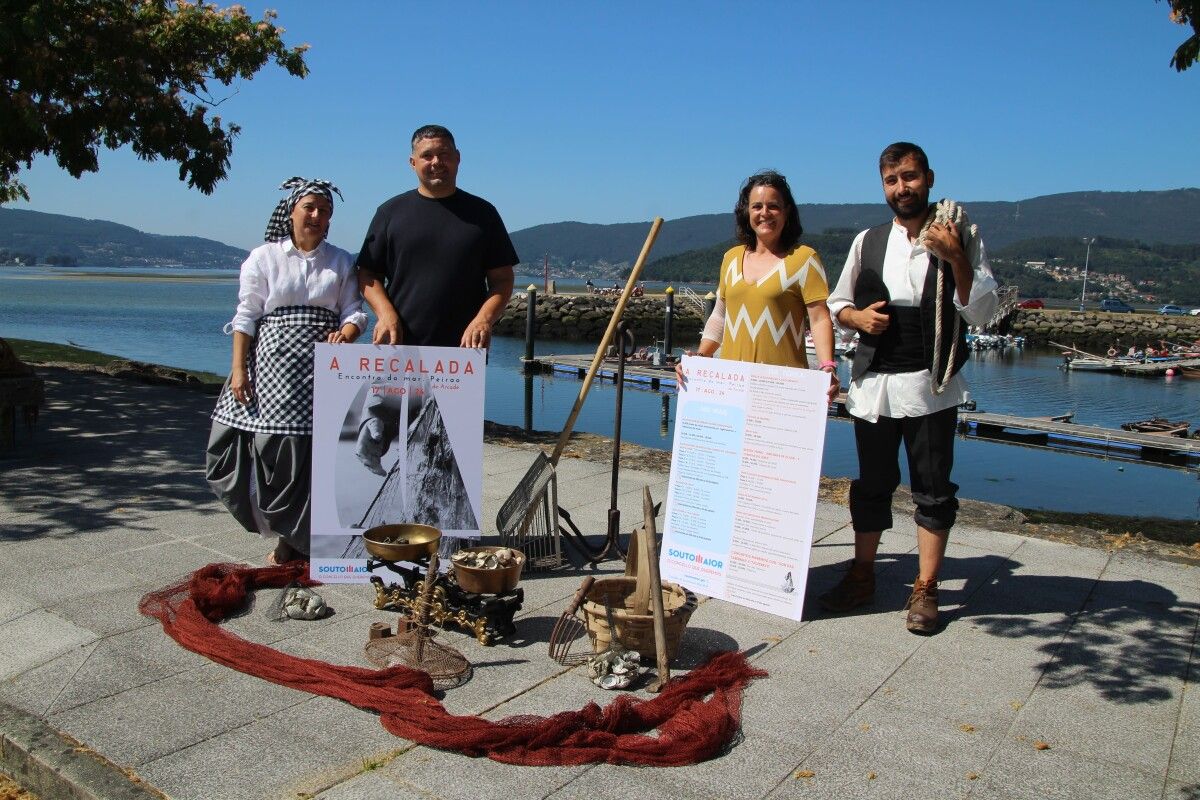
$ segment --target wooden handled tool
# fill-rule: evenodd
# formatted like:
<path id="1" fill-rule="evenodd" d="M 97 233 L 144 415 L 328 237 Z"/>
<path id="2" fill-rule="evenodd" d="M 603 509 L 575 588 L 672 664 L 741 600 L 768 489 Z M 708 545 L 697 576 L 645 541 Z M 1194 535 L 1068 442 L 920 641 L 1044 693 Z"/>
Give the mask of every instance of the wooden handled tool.
<path id="1" fill-rule="evenodd" d="M 584 379 L 576 400 L 550 459 L 553 464 L 557 464 L 565 448 L 592 383 L 603 359 L 606 348 L 612 340 L 615 330 L 640 275 L 645 262 L 663 223 L 662 217 L 656 217 L 641 251 L 631 271 L 623 291 L 619 298 L 608 326 L 597 348 L 594 358 Z"/>
<path id="2" fill-rule="evenodd" d="M 559 618 L 551 632 L 548 651 L 551 658 L 560 664 L 568 665 L 585 660 L 586 655 L 571 657 L 570 650 L 574 641 L 582 636 L 586 629 L 585 623 L 577 615 L 577 610 L 583 602 L 595 581 L 595 577 L 590 575 L 585 577 L 565 611 Z"/>
<path id="3" fill-rule="evenodd" d="M 657 680 L 647 687 L 648 692 L 658 693 L 670 681 L 670 671 L 665 628 L 665 614 L 661 579 L 659 571 L 657 537 L 655 522 L 655 509 L 648 486 L 643 488 L 643 502 L 645 523 L 641 537 L 645 544 L 640 553 L 646 558 L 650 582 L 650 605 L 653 610 L 656 658 L 657 662 Z"/>

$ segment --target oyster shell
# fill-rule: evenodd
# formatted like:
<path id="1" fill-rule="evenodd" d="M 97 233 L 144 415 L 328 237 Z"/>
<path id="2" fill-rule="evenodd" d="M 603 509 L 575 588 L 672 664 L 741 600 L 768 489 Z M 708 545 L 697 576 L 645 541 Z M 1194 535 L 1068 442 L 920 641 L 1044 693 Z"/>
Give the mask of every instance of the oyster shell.
<path id="1" fill-rule="evenodd" d="M 292 619 L 313 620 L 322 618 L 328 614 L 330 610 L 322 597 L 311 589 L 304 587 L 292 587 L 285 590 L 282 601 L 282 607 L 287 616 Z"/>
<path id="2" fill-rule="evenodd" d="M 635 651 L 614 650 L 610 649 L 592 656 L 587 662 L 589 676 L 596 685 L 606 689 L 626 688 L 640 672 L 640 655 Z"/>
<path id="3" fill-rule="evenodd" d="M 630 674 L 617 674 L 613 673 L 605 676 L 598 681 L 597 685 L 604 689 L 611 690 L 619 689 L 628 687 L 631 682 L 633 676 Z"/>
<path id="4" fill-rule="evenodd" d="M 482 569 L 494 569 L 511 567 L 521 562 L 524 555 L 515 549 L 503 548 L 493 552 L 473 550 L 463 550 L 456 553 L 451 557 L 453 563 L 469 568 Z"/>

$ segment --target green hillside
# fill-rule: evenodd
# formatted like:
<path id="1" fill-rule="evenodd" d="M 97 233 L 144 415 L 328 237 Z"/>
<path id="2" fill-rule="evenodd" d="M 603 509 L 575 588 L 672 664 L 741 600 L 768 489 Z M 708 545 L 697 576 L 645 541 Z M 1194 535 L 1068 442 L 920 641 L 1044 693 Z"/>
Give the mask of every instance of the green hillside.
<path id="1" fill-rule="evenodd" d="M 1200 244 L 1148 244 L 1138 241 L 1098 237 L 1087 254 L 1086 244 L 1076 237 L 1042 237 L 1014 243 L 988 252 L 991 266 L 1001 284 L 1018 286 L 1020 297 L 1078 299 L 1082 290 L 1082 268 L 1087 257 L 1089 276 L 1088 291 L 1089 303 L 1102 296 L 1118 296 L 1140 304 L 1158 305 L 1167 302 L 1200 307 Z M 722 256 L 734 241 L 728 241 L 655 260 L 645 266 L 642 276 L 647 280 L 715 283 Z M 801 239 L 820 253 L 831 286 L 837 281 L 856 232 L 845 229 L 830 229 L 821 234 L 807 234 Z M 1044 262 L 1045 268 L 1026 267 L 1027 262 Z M 1054 280 L 1054 272 L 1066 280 Z"/>
<path id="2" fill-rule="evenodd" d="M 31 256 L 39 263 L 79 264 L 93 266 L 148 266 L 183 265 L 193 267 L 238 268 L 247 255 L 246 251 L 201 237 L 156 235 L 142 232 L 131 227 L 103 220 L 91 220 L 19 209 L 0 208 L 0 263 L 12 263 L 19 258 L 23 263 Z"/>
<path id="3" fill-rule="evenodd" d="M 1097 236 L 1088 256 L 1086 243 L 1074 237 L 1043 237 L 1011 244 L 990 253 L 992 267 L 1000 282 L 1019 285 L 1021 296 L 1067 299 L 1078 299 L 1082 290 L 1082 276 L 1078 274 L 1087 259 L 1089 301 L 1100 296 L 1116 296 L 1135 302 L 1151 304 L 1173 303 L 1190 306 L 1200 306 L 1200 244 L 1149 244 L 1139 241 Z M 1071 275 L 1069 280 L 1054 280 L 1050 271 Z M 1046 268 L 1030 268 L 1025 265 L 1030 262 L 1045 262 Z"/>
<path id="4" fill-rule="evenodd" d="M 993 250 L 1016 242 L 1045 237 L 1070 237 L 1098 236 L 1146 242 L 1184 244 L 1200 242 L 1200 188 L 1159 191 L 1125 192 L 1076 192 L 1042 196 L 1014 202 L 988 201 L 962 201 L 973 221 L 981 226 L 986 244 Z M 545 255 L 558 271 L 602 275 L 618 265 L 631 265 L 639 252 L 650 224 L 645 222 L 604 225 L 570 222 L 540 225 L 511 234 L 523 264 L 540 264 Z M 681 218 L 665 222 L 651 257 L 659 259 L 718 245 L 734 237 L 731 212 Z M 856 231 L 887 220 L 891 215 L 884 203 L 872 204 L 801 204 L 800 211 L 805 230 L 851 229 Z M 833 253 L 822 253 L 828 267 L 833 261 Z"/>

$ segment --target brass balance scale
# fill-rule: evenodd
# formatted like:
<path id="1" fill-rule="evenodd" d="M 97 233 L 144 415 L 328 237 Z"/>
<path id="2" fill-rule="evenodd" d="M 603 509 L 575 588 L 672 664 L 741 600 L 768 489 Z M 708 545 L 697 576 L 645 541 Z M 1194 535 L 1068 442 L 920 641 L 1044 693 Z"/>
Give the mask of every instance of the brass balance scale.
<path id="1" fill-rule="evenodd" d="M 428 614 L 428 624 L 444 627 L 452 625 L 473 635 L 480 644 L 489 646 L 497 639 L 515 635 L 514 615 L 523 605 L 523 589 L 516 586 L 522 565 L 518 563 L 514 569 L 475 570 L 456 568 L 442 574 L 434 573 L 430 591 L 426 593 L 425 581 L 429 578 L 431 557 L 436 554 L 441 535 L 437 528 L 420 524 L 406 523 L 380 526 L 367 530 L 363 535 L 363 543 L 370 556 L 366 562 L 369 572 L 383 567 L 400 577 L 402 583 L 386 584 L 379 575 L 372 574 L 370 580 L 376 591 L 375 605 L 377 609 L 393 611 L 414 618 L 423 611 Z"/>

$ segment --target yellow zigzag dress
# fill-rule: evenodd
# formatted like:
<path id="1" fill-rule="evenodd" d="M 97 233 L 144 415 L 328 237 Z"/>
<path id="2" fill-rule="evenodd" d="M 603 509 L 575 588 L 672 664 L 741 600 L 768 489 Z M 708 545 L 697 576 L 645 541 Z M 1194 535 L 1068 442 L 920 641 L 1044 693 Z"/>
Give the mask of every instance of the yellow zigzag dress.
<path id="1" fill-rule="evenodd" d="M 723 359 L 801 367 L 808 365 L 804 336 L 807 317 L 806 304 L 827 299 L 829 292 L 823 265 L 815 250 L 805 245 L 799 245 L 756 283 L 750 283 L 742 277 L 743 257 L 747 248 L 739 245 L 727 251 L 722 260 L 718 293 L 725 303 L 725 323 L 721 352 Z"/>

